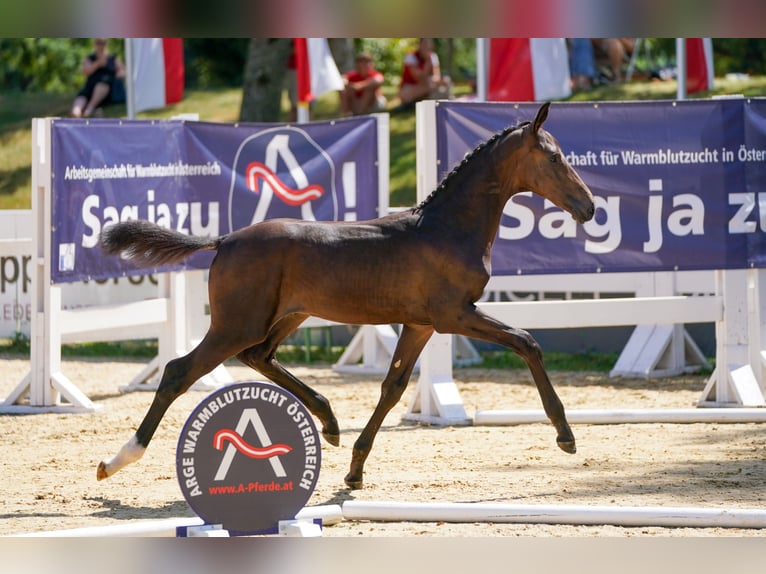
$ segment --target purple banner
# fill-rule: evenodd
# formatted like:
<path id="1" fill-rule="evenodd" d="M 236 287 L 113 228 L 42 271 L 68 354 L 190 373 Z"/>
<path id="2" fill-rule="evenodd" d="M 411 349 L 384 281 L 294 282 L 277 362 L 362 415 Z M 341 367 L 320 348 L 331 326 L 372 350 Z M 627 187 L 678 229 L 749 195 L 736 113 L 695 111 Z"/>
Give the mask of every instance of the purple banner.
<path id="1" fill-rule="evenodd" d="M 225 124 L 177 121 L 57 120 L 52 123 L 53 192 L 52 205 L 52 281 L 61 282 L 107 278 L 136 272 L 135 268 L 115 257 L 104 257 L 97 244 L 103 226 L 127 219 L 145 219 L 194 235 L 218 236 L 265 219 L 284 217 L 317 220 L 364 220 L 379 216 L 377 121 L 373 116 L 296 125 L 254 124 Z M 184 266 L 164 267 L 160 271 L 208 267 L 213 254 L 203 252 L 190 258 Z"/>
<path id="2" fill-rule="evenodd" d="M 566 156 L 595 194 L 597 211 L 593 220 L 581 226 L 559 209 L 530 194 L 513 197 L 506 206 L 492 254 L 493 275 L 583 272 L 646 271 L 766 267 L 766 99 L 737 99 L 646 102 L 553 103 L 545 126 L 559 141 Z M 437 105 L 437 152 L 443 176 L 470 150 L 497 131 L 534 118 L 539 104 L 508 104 L 444 102 Z"/>

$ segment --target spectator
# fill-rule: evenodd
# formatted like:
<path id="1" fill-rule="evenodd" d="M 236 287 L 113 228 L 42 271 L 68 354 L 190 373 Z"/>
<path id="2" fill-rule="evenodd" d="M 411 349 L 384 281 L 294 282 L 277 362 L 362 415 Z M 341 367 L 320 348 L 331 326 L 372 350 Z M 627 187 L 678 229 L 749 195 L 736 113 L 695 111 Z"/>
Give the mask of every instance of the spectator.
<path id="1" fill-rule="evenodd" d="M 629 60 L 634 48 L 635 42 L 634 38 L 594 38 L 592 41 L 595 51 L 596 59 L 605 59 L 608 64 L 607 68 L 609 79 L 618 83 L 622 82 L 624 78 L 623 73 L 623 67 Z"/>
<path id="2" fill-rule="evenodd" d="M 74 101 L 71 112 L 72 117 L 90 117 L 101 105 L 124 100 L 124 86 L 121 81 L 125 76 L 125 67 L 117 56 L 109 53 L 107 47 L 107 42 L 105 38 L 95 38 L 94 43 L 94 52 L 88 55 L 82 63 L 81 70 L 86 79 L 85 84 L 78 94 Z"/>
<path id="3" fill-rule="evenodd" d="M 572 88 L 576 91 L 587 90 L 592 87 L 594 78 L 596 77 L 596 70 L 593 46 L 589 38 L 569 38 L 569 54 L 570 70 L 572 78 Z"/>
<path id="4" fill-rule="evenodd" d="M 357 115 L 381 111 L 385 109 L 387 102 L 381 90 L 384 80 L 383 74 L 374 68 L 373 59 L 370 53 L 362 52 L 355 58 L 355 68 L 343 75 L 345 89 L 340 92 L 341 107 L 344 116 Z"/>
<path id="5" fill-rule="evenodd" d="M 440 64 L 438 56 L 433 50 L 433 42 L 431 38 L 420 38 L 417 50 L 409 53 L 405 56 L 401 81 L 399 89 L 399 96 L 402 106 L 407 106 L 423 99 L 435 98 L 449 98 L 451 93 L 451 83 L 450 78 L 441 76 Z"/>

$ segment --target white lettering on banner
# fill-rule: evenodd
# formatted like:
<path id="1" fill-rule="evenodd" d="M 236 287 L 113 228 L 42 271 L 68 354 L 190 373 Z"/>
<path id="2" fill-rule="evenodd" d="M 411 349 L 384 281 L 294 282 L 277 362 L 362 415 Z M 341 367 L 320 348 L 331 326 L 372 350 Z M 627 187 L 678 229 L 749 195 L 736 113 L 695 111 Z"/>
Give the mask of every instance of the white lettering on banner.
<path id="1" fill-rule="evenodd" d="M 604 213 L 606 217 L 602 223 L 595 217 L 582 226 L 590 237 L 605 238 L 601 241 L 585 240 L 585 250 L 592 253 L 607 253 L 615 250 L 620 244 L 622 236 L 619 213 L 620 197 L 603 198 L 596 195 L 594 202 L 596 209 Z M 522 192 L 512 197 L 506 204 L 503 211 L 505 215 L 516 220 L 519 225 L 513 226 L 501 224 L 498 231 L 499 238 L 506 240 L 516 240 L 523 239 L 531 235 L 535 228 L 535 215 L 532 209 L 514 201 L 517 196 L 532 197 L 532 192 Z M 576 236 L 577 227 L 573 218 L 567 213 L 559 209 L 552 202 L 545 200 L 544 207 L 546 212 L 541 216 L 538 228 L 541 235 L 547 239 L 556 239 L 562 237 L 572 238 Z"/>
<path id="2" fill-rule="evenodd" d="M 588 150 L 585 152 L 580 154 L 573 152 L 569 152 L 566 156 L 567 161 L 573 166 L 578 167 L 599 165 L 597 155 L 592 150 Z"/>
<path id="3" fill-rule="evenodd" d="M 518 221 L 518 225 L 513 227 L 501 224 L 498 231 L 499 238 L 507 240 L 518 240 L 528 237 L 533 232 L 535 224 L 535 216 L 532 210 L 515 202 L 515 198 L 520 196 L 531 197 L 533 192 L 521 192 L 511 197 L 504 207 L 503 212 L 506 216 L 510 217 Z"/>
<path id="4" fill-rule="evenodd" d="M 661 195 L 648 196 L 647 223 L 648 239 L 643 244 L 643 253 L 654 253 L 662 249 L 664 232 L 676 237 L 692 235 L 704 235 L 705 207 L 702 198 L 694 194 L 685 193 L 672 196 L 672 211 L 663 219 L 663 206 L 666 198 Z M 533 192 L 522 192 L 511 198 L 504 208 L 504 214 L 518 222 L 513 226 L 501 223 L 499 230 L 499 238 L 505 240 L 519 240 L 530 236 L 536 228 L 542 237 L 551 240 L 576 237 L 577 226 L 572 217 L 548 200 L 544 200 L 544 212 L 537 222 L 534 210 L 514 200 L 517 196 L 531 197 Z M 602 197 L 594 196 L 596 216 L 582 225 L 587 237 L 584 242 L 584 251 L 589 253 L 604 254 L 613 252 L 619 248 L 623 238 L 620 211 L 621 198 L 617 196 Z M 756 222 L 746 220 L 755 206 L 755 194 L 729 194 L 729 204 L 742 206 L 729 223 L 729 233 L 750 233 L 756 230 Z M 766 232 L 766 194 L 759 194 L 760 228 Z M 661 192 L 663 188 L 661 179 L 652 179 L 650 183 L 650 191 Z"/>
<path id="5" fill-rule="evenodd" d="M 555 239 L 561 237 L 565 237 L 572 238 L 576 237 L 577 225 L 574 219 L 567 213 L 562 210 L 554 209 L 550 213 L 546 213 L 541 216 L 539 226 L 539 230 L 542 236 L 548 239 Z M 545 210 L 555 208 L 555 204 L 545 199 L 544 206 Z"/>
<path id="6" fill-rule="evenodd" d="M 667 229 L 670 234 L 679 237 L 690 235 L 704 235 L 704 223 L 705 207 L 701 198 L 693 194 L 681 194 L 673 196 L 673 204 L 674 210 L 667 218 Z M 663 196 L 649 196 L 648 222 L 649 240 L 643 244 L 643 252 L 648 253 L 656 253 L 663 245 L 662 216 Z"/>
<path id="7" fill-rule="evenodd" d="M 599 218 L 595 216 L 590 220 L 584 224 L 584 229 L 589 236 L 599 238 L 604 237 L 604 240 L 600 242 L 593 241 L 589 239 L 585 239 L 585 251 L 591 253 L 602 254 L 611 252 L 618 248 L 622 239 L 622 233 L 619 210 L 620 208 L 620 197 L 614 196 L 606 198 L 594 196 L 594 205 L 596 209 L 596 216 L 600 211 L 605 213 L 605 219 L 603 223 L 599 223 Z"/>
<path id="8" fill-rule="evenodd" d="M 147 177 L 155 178 L 160 177 L 218 176 L 222 174 L 222 168 L 217 161 L 209 162 L 202 164 L 189 164 L 179 161 L 174 163 L 160 164 L 152 163 L 147 166 L 140 164 L 121 163 L 110 166 L 105 165 L 101 167 L 65 166 L 64 180 L 79 180 L 91 183 L 95 180 L 124 179 Z"/>
<path id="9" fill-rule="evenodd" d="M 670 149 L 661 149 L 654 152 L 637 152 L 633 150 L 625 150 L 621 152 L 622 161 L 626 165 L 657 165 L 694 164 L 719 163 L 718 150 L 711 150 L 707 148 L 696 151 L 674 151 Z"/>
<path id="10" fill-rule="evenodd" d="M 755 193 L 729 193 L 729 205 L 739 205 L 740 207 L 730 220 L 728 225 L 729 229 L 729 233 L 735 234 L 746 233 L 752 233 L 756 231 L 757 223 L 754 221 L 747 221 L 755 206 Z"/>
<path id="11" fill-rule="evenodd" d="M 748 149 L 745 144 L 742 144 L 738 151 L 738 160 L 741 162 L 761 162 L 766 161 L 766 150 L 754 149 Z"/>
<path id="12" fill-rule="evenodd" d="M 736 152 L 723 147 L 719 150 L 706 147 L 699 150 L 673 150 L 668 148 L 651 151 L 621 150 L 617 152 L 610 150 L 586 150 L 580 153 L 571 151 L 565 155 L 567 160 L 573 167 L 606 166 L 612 166 L 629 165 L 634 166 L 657 165 L 695 165 L 739 162 L 743 163 L 752 162 L 766 162 L 766 149 L 749 148 L 742 143 Z"/>
<path id="13" fill-rule="evenodd" d="M 759 227 L 762 232 L 766 232 L 766 193 L 757 193 L 750 192 L 746 193 L 731 193 L 728 195 L 729 201 L 729 205 L 738 205 L 740 206 L 728 223 L 729 233 L 736 234 L 749 233 L 753 233 L 757 231 Z M 756 197 L 757 199 L 758 212 L 756 221 L 749 220 L 756 206 Z"/>
<path id="14" fill-rule="evenodd" d="M 144 219 L 155 222 L 164 227 L 174 229 L 183 233 L 195 235 L 212 236 L 220 236 L 219 202 L 207 202 L 207 214 L 203 219 L 203 202 L 179 202 L 175 204 L 160 203 L 154 204 L 154 190 L 147 190 L 147 196 L 148 203 Z M 97 195 L 88 195 L 83 202 L 81 213 L 82 221 L 85 225 L 86 230 L 82 237 L 81 244 L 84 248 L 93 248 L 98 244 L 99 236 L 104 227 L 121 221 L 141 219 L 141 213 L 138 205 L 127 205 L 120 208 L 113 206 L 106 206 L 101 209 L 101 197 Z M 204 220 L 208 221 L 206 225 L 202 224 Z"/>

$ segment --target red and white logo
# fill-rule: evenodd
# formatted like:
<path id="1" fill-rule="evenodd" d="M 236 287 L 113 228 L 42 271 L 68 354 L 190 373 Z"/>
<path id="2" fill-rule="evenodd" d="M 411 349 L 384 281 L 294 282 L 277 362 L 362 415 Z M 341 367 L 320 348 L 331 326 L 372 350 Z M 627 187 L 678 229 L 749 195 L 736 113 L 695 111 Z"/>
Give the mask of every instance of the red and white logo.
<path id="1" fill-rule="evenodd" d="M 214 478 L 215 481 L 221 481 L 225 479 L 235 455 L 239 453 L 253 459 L 260 460 L 264 459 L 268 460 L 277 478 L 284 478 L 286 474 L 278 455 L 284 455 L 292 451 L 291 447 L 285 444 L 273 444 L 256 408 L 249 408 L 243 410 L 236 430 L 224 429 L 217 431 L 213 438 L 213 446 L 216 450 L 223 451 L 225 443 L 229 443 Z M 262 446 L 258 447 L 248 443 L 242 436 L 246 431 L 248 426 L 252 426 L 258 439 Z"/>
<path id="2" fill-rule="evenodd" d="M 310 413 L 295 396 L 274 384 L 262 382 L 249 382 L 230 385 L 213 392 L 198 405 L 187 419 L 178 442 L 176 466 L 180 487 L 191 508 L 209 524 L 221 524 L 230 531 L 253 533 L 275 528 L 280 520 L 292 519 L 310 498 L 318 480 L 321 457 L 320 437 Z"/>
<path id="3" fill-rule="evenodd" d="M 339 213 L 345 217 L 339 203 L 346 200 L 338 197 L 336 180 L 337 172 L 334 162 L 328 153 L 304 130 L 290 126 L 282 126 L 261 131 L 243 141 L 236 153 L 229 202 L 229 226 L 233 230 L 277 217 L 297 218 L 311 221 L 320 220 L 338 220 Z M 351 181 L 349 191 L 354 190 Z"/>

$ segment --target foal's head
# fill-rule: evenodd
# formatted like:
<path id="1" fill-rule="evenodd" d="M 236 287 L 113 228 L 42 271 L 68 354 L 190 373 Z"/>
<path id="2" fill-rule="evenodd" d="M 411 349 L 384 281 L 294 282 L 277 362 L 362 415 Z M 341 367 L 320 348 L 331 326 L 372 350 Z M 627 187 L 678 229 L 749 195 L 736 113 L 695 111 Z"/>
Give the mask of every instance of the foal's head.
<path id="1" fill-rule="evenodd" d="M 533 191 L 571 214 L 576 221 L 583 223 L 593 217 L 594 211 L 593 197 L 590 190 L 566 159 L 557 140 L 548 132 L 541 127 L 547 117 L 550 103 L 545 103 L 539 110 L 533 122 L 523 125 L 520 144 L 514 152 L 503 155 L 499 169 L 507 172 L 511 185 L 511 194 L 523 191 Z"/>

